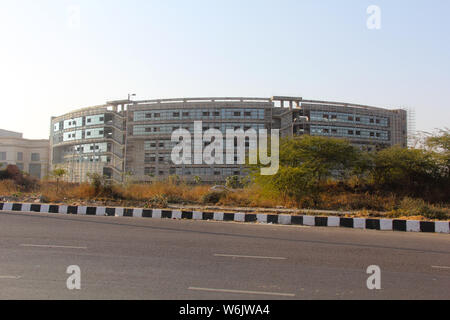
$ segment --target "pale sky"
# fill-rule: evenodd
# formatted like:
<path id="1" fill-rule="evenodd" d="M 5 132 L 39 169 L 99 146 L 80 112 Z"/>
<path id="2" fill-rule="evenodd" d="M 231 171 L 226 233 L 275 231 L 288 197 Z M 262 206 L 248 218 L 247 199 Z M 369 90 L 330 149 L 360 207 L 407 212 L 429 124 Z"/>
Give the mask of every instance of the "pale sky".
<path id="1" fill-rule="evenodd" d="M 0 128 L 24 133 L 26 138 L 49 138 L 50 116 L 57 116 L 78 108 L 101 104 L 109 100 L 126 98 L 128 93 L 136 93 L 138 99 L 222 96 L 270 97 L 274 95 L 290 95 L 313 99 L 341 101 L 391 108 L 407 107 L 415 109 L 417 130 L 450 127 L 450 0 L 413 0 L 309 0 L 160 0 L 0 0 L 0 87 L 2 100 Z M 381 30 L 367 29 L 367 7 L 377 5 L 381 10 Z"/>

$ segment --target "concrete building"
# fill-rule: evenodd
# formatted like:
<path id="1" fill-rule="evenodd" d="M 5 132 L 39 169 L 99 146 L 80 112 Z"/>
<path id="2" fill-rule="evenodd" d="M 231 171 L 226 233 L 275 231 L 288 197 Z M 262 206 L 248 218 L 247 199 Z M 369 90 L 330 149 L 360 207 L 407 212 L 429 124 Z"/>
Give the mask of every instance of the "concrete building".
<path id="1" fill-rule="evenodd" d="M 5 168 L 8 164 L 17 165 L 19 169 L 30 174 L 32 176 L 40 179 L 48 175 L 50 162 L 50 157 L 49 140 L 34 140 L 24 139 L 21 133 L 3 130 L 0 130 L 0 167 Z"/>
<path id="2" fill-rule="evenodd" d="M 396 145 L 407 146 L 407 118 L 406 111 L 398 109 L 394 110 L 344 103 L 308 100 L 298 97 L 246 98 L 190 98 L 135 101 L 125 100 L 108 102 L 104 105 L 77 110 L 51 119 L 51 131 L 50 144 L 52 166 L 65 167 L 69 173 L 69 180 L 74 182 L 87 181 L 87 172 L 96 172 L 107 176 L 116 181 L 122 181 L 127 174 L 131 174 L 135 180 L 144 181 L 176 174 L 189 180 L 197 176 L 208 182 L 223 181 L 227 176 L 247 174 L 244 165 L 190 165 L 176 166 L 171 161 L 170 155 L 175 143 L 171 142 L 171 135 L 174 130 L 183 128 L 193 132 L 194 121 L 203 121 L 203 130 L 214 128 L 224 132 L 228 129 L 280 129 L 281 136 L 293 136 L 305 134 L 337 137 L 349 139 L 352 144 L 371 150 Z"/>

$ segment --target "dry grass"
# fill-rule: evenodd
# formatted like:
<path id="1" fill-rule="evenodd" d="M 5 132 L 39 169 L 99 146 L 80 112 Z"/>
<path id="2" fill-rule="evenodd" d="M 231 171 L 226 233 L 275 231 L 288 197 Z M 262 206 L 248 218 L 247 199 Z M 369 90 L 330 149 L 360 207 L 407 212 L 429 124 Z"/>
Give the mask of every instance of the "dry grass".
<path id="1" fill-rule="evenodd" d="M 351 192 L 335 184 L 331 184 L 314 198 L 305 197 L 298 201 L 288 198 L 283 198 L 269 192 L 256 185 L 230 192 L 212 192 L 209 185 L 191 185 L 169 181 L 165 182 L 155 182 L 151 184 L 132 184 L 127 186 L 115 185 L 110 188 L 108 192 L 99 192 L 90 183 L 74 184 L 61 182 L 57 188 L 56 183 L 47 181 L 39 184 L 37 195 L 43 195 L 49 203 L 76 202 L 89 200 L 98 201 L 108 201 L 113 203 L 130 204 L 140 206 L 163 206 L 169 204 L 209 204 L 234 207 L 248 207 L 271 208 L 280 207 L 302 209 L 314 209 L 344 211 L 355 211 L 362 216 L 384 212 L 393 217 L 425 217 L 429 219 L 448 219 L 450 212 L 448 205 L 432 205 L 422 200 L 400 197 L 393 194 L 380 195 L 368 192 Z M 0 196 L 8 196 L 15 195 L 26 196 L 33 193 L 22 193 L 13 180 L 0 181 Z"/>
<path id="2" fill-rule="evenodd" d="M 9 196 L 18 192 L 19 191 L 17 186 L 15 182 L 12 180 L 1 180 L 0 183 L 0 195 Z"/>

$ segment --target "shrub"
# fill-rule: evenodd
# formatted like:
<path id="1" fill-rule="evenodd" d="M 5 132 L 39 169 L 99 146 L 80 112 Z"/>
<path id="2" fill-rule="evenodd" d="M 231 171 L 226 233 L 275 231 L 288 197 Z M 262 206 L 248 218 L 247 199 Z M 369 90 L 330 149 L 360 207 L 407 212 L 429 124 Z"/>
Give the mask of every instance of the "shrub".
<path id="1" fill-rule="evenodd" d="M 212 191 L 202 196 L 201 201 L 202 203 L 207 204 L 217 204 L 221 199 L 221 198 L 225 196 L 227 194 L 224 192 Z"/>
<path id="2" fill-rule="evenodd" d="M 155 208 L 153 207 L 160 208 L 167 208 L 168 204 L 168 202 L 167 197 L 166 197 L 163 195 L 156 195 L 147 201 L 145 207 L 148 208 Z"/>

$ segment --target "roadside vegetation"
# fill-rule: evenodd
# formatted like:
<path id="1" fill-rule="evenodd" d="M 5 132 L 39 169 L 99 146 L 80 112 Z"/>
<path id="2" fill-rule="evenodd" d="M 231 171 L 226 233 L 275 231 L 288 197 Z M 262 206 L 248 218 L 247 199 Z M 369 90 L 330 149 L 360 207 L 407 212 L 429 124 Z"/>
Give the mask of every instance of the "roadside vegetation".
<path id="1" fill-rule="evenodd" d="M 366 152 L 352 146 L 346 140 L 322 137 L 304 136 L 293 139 L 282 140 L 280 150 L 280 170 L 275 176 L 261 176 L 257 167 L 248 168 L 250 176 L 245 178 L 233 176 L 227 178 L 226 186 L 218 187 L 203 184 L 199 176 L 193 183 L 187 183 L 177 176 L 171 176 L 165 181 L 153 181 L 149 183 L 134 183 L 129 178 L 125 184 L 113 184 L 98 174 L 89 174 L 89 183 L 75 184 L 63 181 L 66 175 L 65 169 L 56 168 L 46 180 L 37 181 L 19 171 L 16 166 L 9 166 L 4 170 L 0 170 L 0 196 L 21 200 L 32 200 L 37 199 L 41 202 L 56 203 L 102 203 L 108 205 L 139 206 L 164 208 L 170 205 L 203 205 L 240 207 L 314 209 L 344 211 L 351 211 L 358 215 L 382 215 L 392 217 L 411 217 L 419 219 L 450 219 L 450 132 L 447 128 L 436 134 L 423 137 L 416 147 L 407 149 L 398 147 L 394 147 L 374 152 Z"/>

